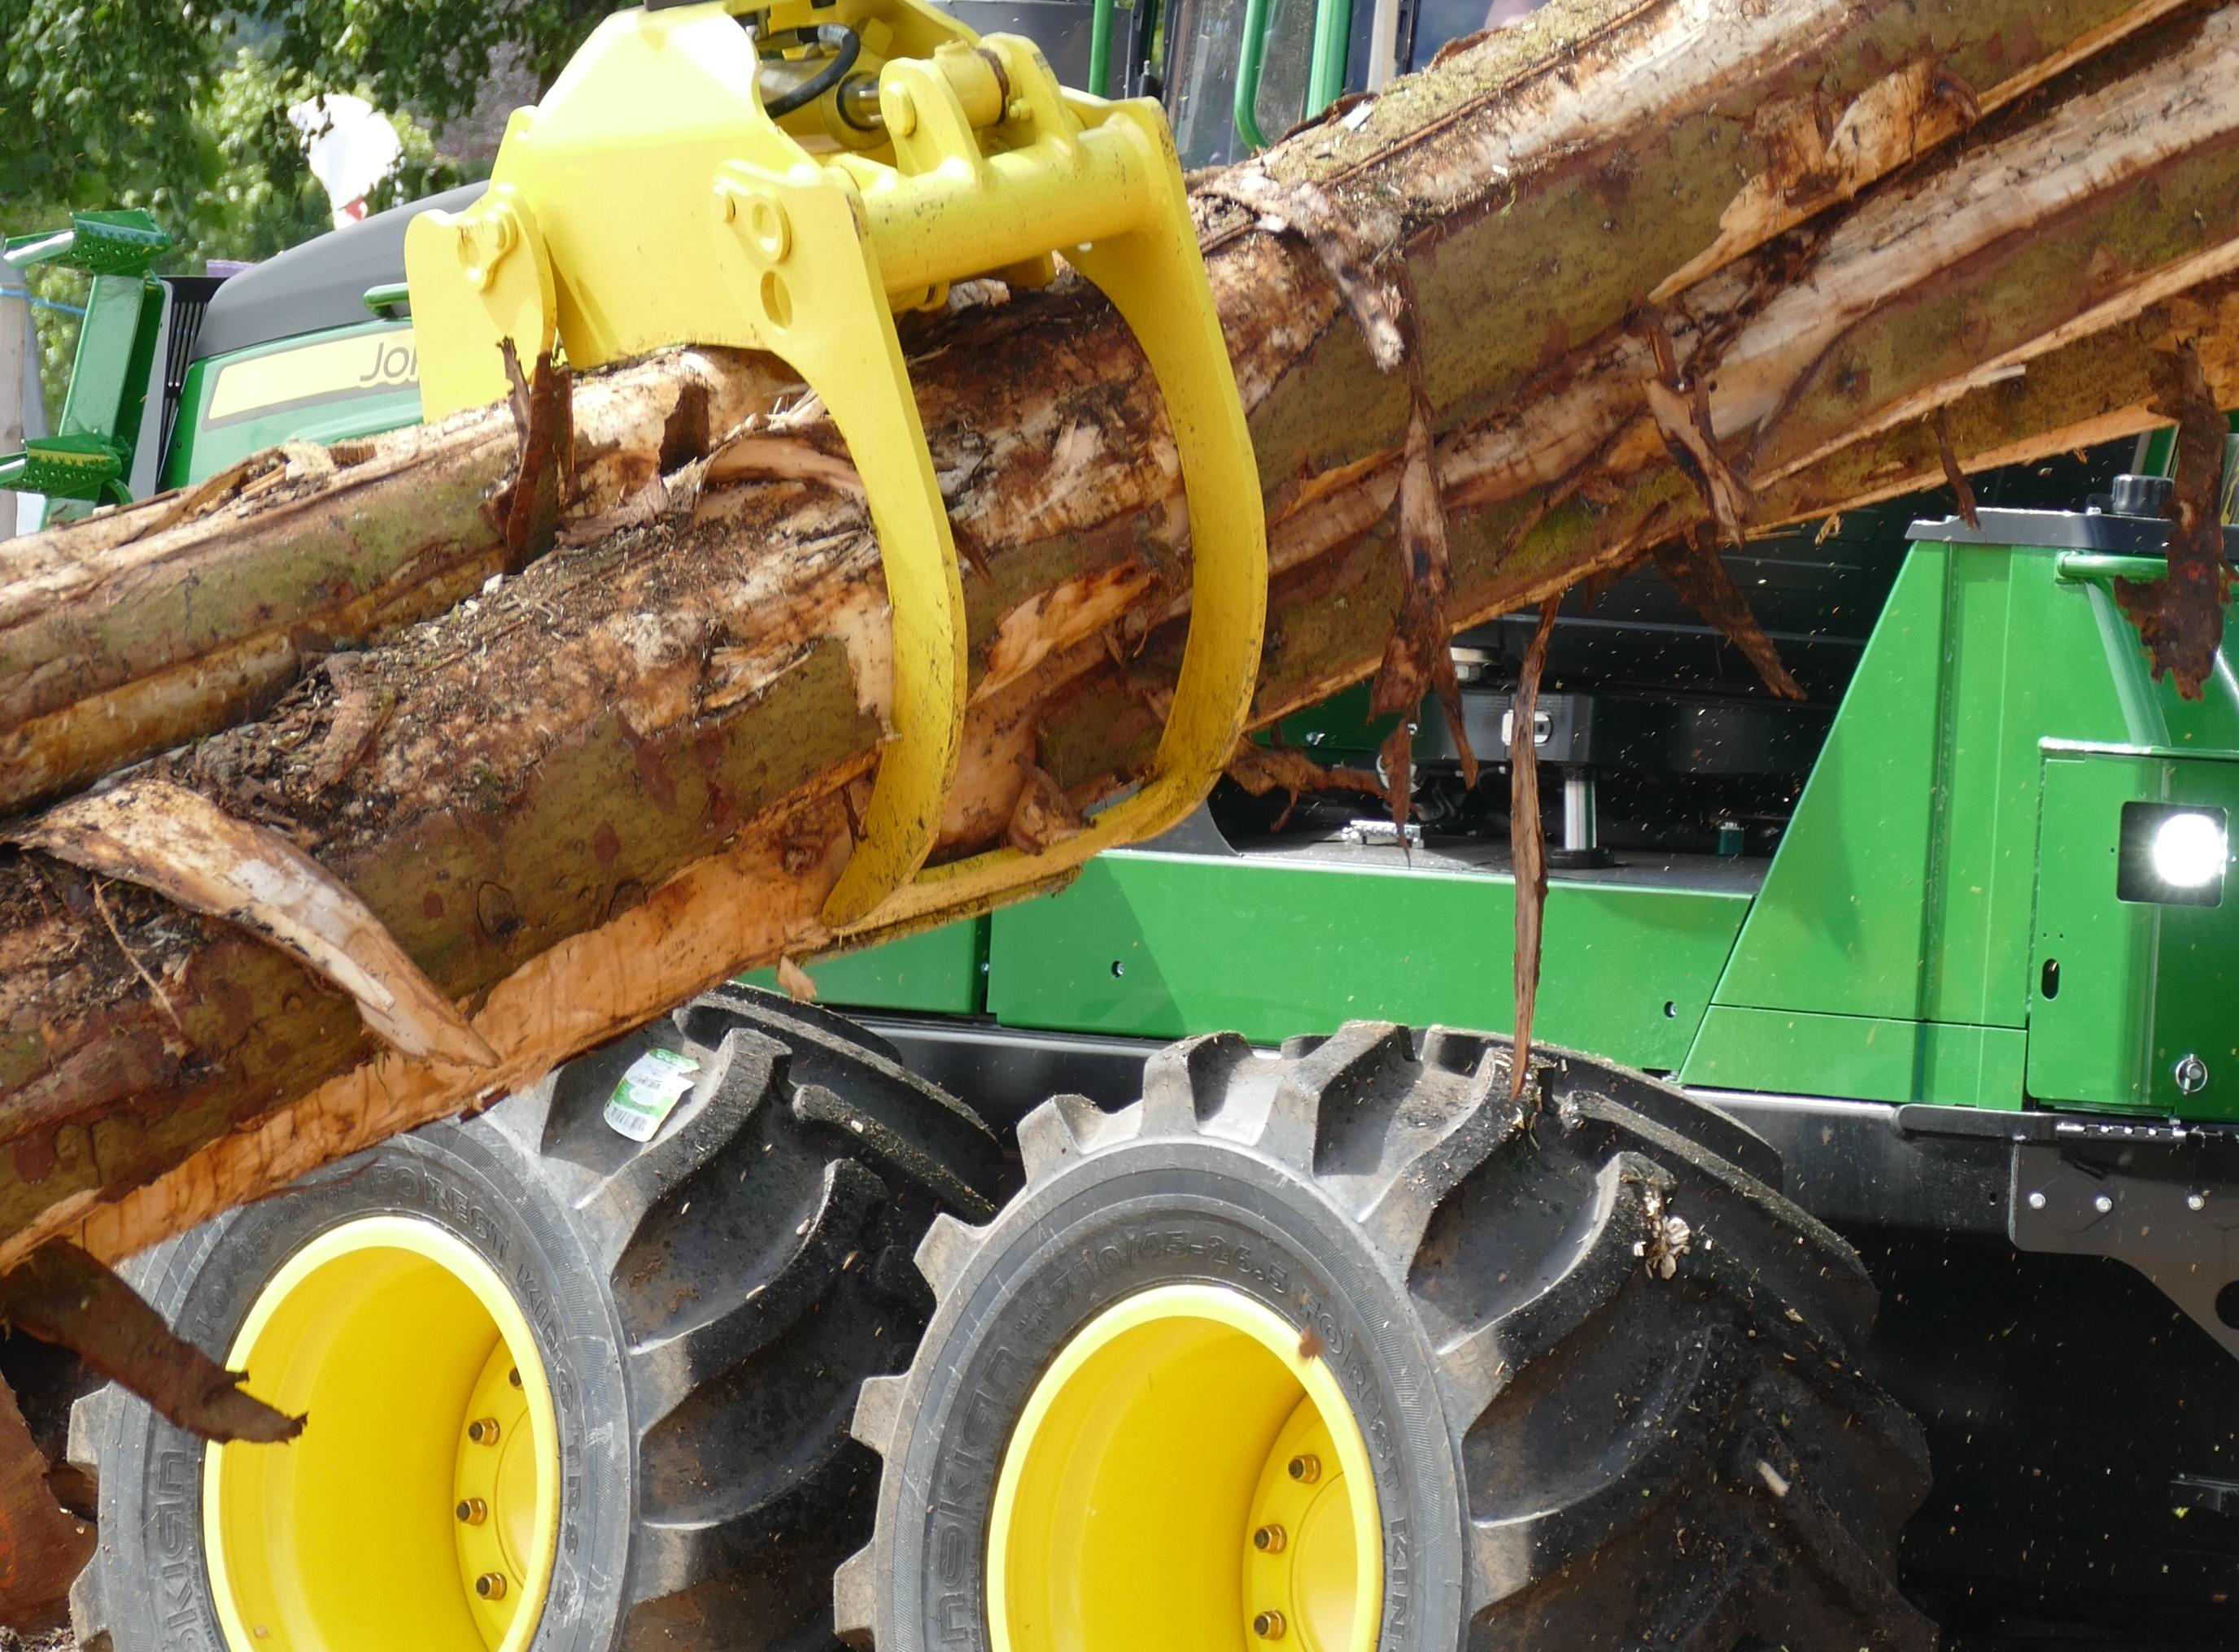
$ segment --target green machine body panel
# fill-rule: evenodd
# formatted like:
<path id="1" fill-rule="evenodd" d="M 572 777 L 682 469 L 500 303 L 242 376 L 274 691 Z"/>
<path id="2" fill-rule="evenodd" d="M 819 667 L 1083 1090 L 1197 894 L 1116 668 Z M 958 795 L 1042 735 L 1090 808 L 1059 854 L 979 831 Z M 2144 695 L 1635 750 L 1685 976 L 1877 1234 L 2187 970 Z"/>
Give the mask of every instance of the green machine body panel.
<path id="1" fill-rule="evenodd" d="M 849 1008 L 945 1015 L 976 1015 L 984 1008 L 983 984 L 987 967 L 989 918 L 976 916 L 890 941 L 874 948 L 836 955 L 816 962 L 814 976 L 821 999 Z M 752 984 L 774 989 L 779 985 L 774 970 L 765 969 L 743 978 Z"/>
<path id="2" fill-rule="evenodd" d="M 369 319 L 362 323 L 281 340 L 199 360 L 188 369 L 182 391 L 177 434 L 166 457 L 161 484 L 168 488 L 190 485 L 258 451 L 289 441 L 334 442 L 384 433 L 419 422 L 421 415 L 414 333 L 409 322 Z"/>
<path id="3" fill-rule="evenodd" d="M 1368 1017 L 1503 1029 L 1512 1025 L 1513 879 L 1506 876 L 1420 863 L 1435 858 L 1396 848 L 1339 862 L 1283 852 L 1223 857 L 1129 850 L 1100 856 L 1066 892 L 1000 910 L 993 916 L 987 1009 L 1007 1025 L 1161 1038 L 1226 1028 L 1266 1043 Z M 1748 906 L 1747 892 L 1664 886 L 1648 877 L 1551 882 L 1545 923 L 1550 946 L 1536 1022 L 1541 1037 L 1654 1071 L 1678 1066 Z"/>
<path id="4" fill-rule="evenodd" d="M 2215 906 L 2125 901 L 2116 894 L 2116 857 L 2123 805 L 2142 800 L 2221 809 L 2226 819 L 2239 823 L 2239 754 L 2049 742 L 2043 756 L 2037 911 L 2034 925 L 2028 1089 L 2047 1104 L 2210 1119 L 2239 1115 L 2239 891 Z M 2197 1093 L 2183 1094 L 2175 1076 L 2187 1056 L 2202 1062 L 2209 1081 Z"/>
<path id="5" fill-rule="evenodd" d="M 2186 1027 L 2190 1041 L 2232 1043 L 2239 1002 L 2220 981 L 2217 942 L 2239 945 L 2239 912 L 2119 902 L 2113 882 L 2120 802 L 2183 795 L 2166 771 L 2172 761 L 2205 802 L 2239 745 L 2239 703 L 2228 667 L 2191 703 L 2149 677 L 2136 634 L 2114 604 L 2109 579 L 2161 577 L 2159 560 L 2063 547 L 1960 542 L 1966 531 L 1945 523 L 1909 555 L 1681 1072 L 1689 1084 L 1894 1102 L 2138 1108 L 2215 1118 L 2239 1112 L 2239 1085 L 2181 1099 L 2168 1072 L 2184 1051 L 2154 1053 Z M 1983 533 L 2078 537 L 2067 513 L 1992 513 Z M 2158 935 L 2183 932 L 2194 955 L 2160 979 Z M 2106 747 L 2088 779 L 2051 754 L 2077 743 Z"/>

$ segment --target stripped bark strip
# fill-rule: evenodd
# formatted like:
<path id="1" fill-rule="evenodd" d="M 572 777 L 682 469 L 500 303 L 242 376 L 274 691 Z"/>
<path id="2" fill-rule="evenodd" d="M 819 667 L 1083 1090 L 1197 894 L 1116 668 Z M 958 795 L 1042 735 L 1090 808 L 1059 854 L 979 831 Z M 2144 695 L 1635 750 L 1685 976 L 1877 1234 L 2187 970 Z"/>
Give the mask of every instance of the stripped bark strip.
<path id="1" fill-rule="evenodd" d="M 38 1449 L 10 1390 L 0 1383 L 0 1623 L 30 1631 L 59 1626 L 65 1621 L 70 1587 L 95 1552 L 96 1535 L 92 1526 L 74 1517 L 63 1508 L 55 1494 L 54 1469 Z"/>
<path id="2" fill-rule="evenodd" d="M 1750 489 L 1720 452 L 1715 435 L 1707 388 L 1699 377 L 1678 388 L 1651 378 L 1642 385 L 1649 410 L 1673 461 L 1693 484 L 1725 541 L 1737 548 L 1744 544 L 1756 513 Z"/>
<path id="3" fill-rule="evenodd" d="M 1938 407 L 1931 421 L 1936 439 L 1938 459 L 1945 481 L 1956 496 L 1958 513 L 1970 528 L 1979 530 L 1982 525 L 1972 487 L 1958 461 L 1951 436 L 1947 408 Z"/>
<path id="4" fill-rule="evenodd" d="M 1529 1073 L 1530 1043 L 1541 966 L 1541 945 L 1546 887 L 1546 852 L 1541 819 L 1534 726 L 1537 697 L 1560 602 L 1560 595 L 1549 597 L 1541 604 L 1538 625 L 1521 667 L 1511 711 L 1509 754 L 1511 769 L 1511 836 L 1515 903 L 1514 1034 L 1510 1094 L 1511 1103 L 1520 1102 Z"/>
<path id="5" fill-rule="evenodd" d="M 1399 547 L 1406 574 L 1402 607 L 1388 639 L 1372 692 L 1370 714 L 1412 717 L 1427 697 L 1435 696 L 1460 754 L 1465 786 L 1476 786 L 1479 766 L 1469 740 L 1452 656 L 1447 609 L 1451 570 L 1445 509 L 1440 497 L 1431 411 L 1418 389 L 1409 423 L 1399 496 Z"/>
<path id="6" fill-rule="evenodd" d="M 496 1060 L 488 1046 L 414 964 L 358 897 L 275 831 L 232 818 L 194 792 L 163 780 L 142 778 L 57 807 L 15 835 L 15 840 L 90 872 L 149 888 L 193 912 L 223 919 L 256 934 L 351 995 L 368 1028 L 404 1054 L 483 1066 Z"/>
<path id="7" fill-rule="evenodd" d="M 512 341 L 501 342 L 505 368 L 512 389 L 511 406 L 521 440 L 520 459 L 502 506 L 504 513 L 505 574 L 515 574 L 550 549 L 570 489 L 575 448 L 572 411 L 572 375 L 564 368 L 556 368 L 548 351 L 539 355 L 531 376 L 524 381 Z"/>
<path id="8" fill-rule="evenodd" d="M 1806 698 L 1731 580 L 1718 553 L 1715 531 L 1705 522 L 1680 539 L 1658 542 L 1651 553 L 1659 570 L 1698 614 L 1717 627 L 1754 667 L 1771 693 L 1782 699 L 1800 701 Z"/>
<path id="9" fill-rule="evenodd" d="M 2196 350 L 2188 343 L 2153 356 L 2156 410 L 2176 421 L 2176 489 L 2166 513 L 2173 524 L 2167 544 L 2168 574 L 2162 581 L 2115 582 L 2117 601 L 2136 626 L 2150 657 L 2154 678 L 2172 674 L 2183 698 L 2197 700 L 2218 658 L 2230 584 L 2221 516 L 2228 425 L 2207 382 Z"/>
<path id="10" fill-rule="evenodd" d="M 1943 143 L 1978 120 L 1982 112 L 1971 86 L 1932 56 L 1905 63 L 1868 87 L 1837 116 L 1817 89 L 1766 103 L 1751 118 L 1749 136 L 1768 151 L 1770 164 L 1748 180 L 1721 215 L 1718 241 L 1662 282 L 1649 296 L 1659 302 L 1831 205 L 1850 199 L 1864 187 Z"/>
<path id="11" fill-rule="evenodd" d="M 1226 770 L 1226 774 L 1252 797 L 1263 797 L 1278 791 L 1287 793 L 1288 802 L 1273 826 L 1279 832 L 1287 821 L 1301 797 L 1325 791 L 1345 791 L 1381 798 L 1385 789 L 1372 775 L 1359 770 L 1325 767 L 1295 749 L 1279 746 L 1262 746 L 1248 738 L 1240 740 Z"/>
<path id="12" fill-rule="evenodd" d="M 1362 336 L 1378 372 L 1392 373 L 1408 357 L 1411 332 L 1406 299 L 1382 267 L 1399 246 L 1399 221 L 1394 214 L 1375 209 L 1353 216 L 1313 182 L 1279 182 L 1257 166 L 1247 163 L 1201 182 L 1199 192 L 1246 208 L 1267 234 L 1295 236 L 1319 258 Z"/>
<path id="13" fill-rule="evenodd" d="M 55 1240 L 0 1278 L 0 1321 L 42 1341 L 69 1348 L 96 1373 L 139 1396 L 165 1419 L 205 1440 L 276 1443 L 292 1439 L 302 1431 L 304 1418 L 289 1416 L 242 1390 L 243 1373 L 227 1371 L 191 1344 L 171 1333 L 161 1317 L 109 1269 L 74 1245 Z"/>

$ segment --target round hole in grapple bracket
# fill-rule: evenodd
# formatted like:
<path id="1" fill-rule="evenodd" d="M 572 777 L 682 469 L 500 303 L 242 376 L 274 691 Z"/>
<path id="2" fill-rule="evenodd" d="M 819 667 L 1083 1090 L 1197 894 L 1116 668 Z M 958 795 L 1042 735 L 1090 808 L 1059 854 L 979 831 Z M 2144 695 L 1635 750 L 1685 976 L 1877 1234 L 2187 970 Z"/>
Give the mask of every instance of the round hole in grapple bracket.
<path id="1" fill-rule="evenodd" d="M 2056 998 L 2060 986 L 2060 965 L 2056 959 L 2046 959 L 2041 967 L 2040 980 L 2040 994 L 2046 1001 Z"/>
<path id="2" fill-rule="evenodd" d="M 2222 1324 L 2231 1329 L 2239 1330 L 2239 1279 L 2226 1284 L 2217 1295 L 2215 1304 L 2216 1315 Z"/>
<path id="3" fill-rule="evenodd" d="M 1666 1000 L 1663 1006 L 1663 1014 L 1666 1019 L 1677 1019 L 1676 1000 Z"/>
<path id="4" fill-rule="evenodd" d="M 1125 967 L 1123 961 L 1115 959 L 1111 964 L 1111 973 L 1115 979 L 1124 978 Z"/>

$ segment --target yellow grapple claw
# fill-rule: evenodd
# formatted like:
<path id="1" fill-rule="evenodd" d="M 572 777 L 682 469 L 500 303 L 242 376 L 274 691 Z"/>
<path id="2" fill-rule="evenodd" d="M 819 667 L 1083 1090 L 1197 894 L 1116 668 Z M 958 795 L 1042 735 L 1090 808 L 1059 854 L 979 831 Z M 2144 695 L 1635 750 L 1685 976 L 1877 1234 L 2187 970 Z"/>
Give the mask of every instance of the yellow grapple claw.
<path id="1" fill-rule="evenodd" d="M 1257 468 L 1164 114 L 1149 100 L 1111 103 L 1062 89 L 1031 41 L 972 32 L 915 0 L 784 0 L 770 4 L 714 2 L 616 14 L 601 25 L 538 106 L 513 117 L 484 197 L 462 213 L 425 212 L 409 225 L 405 255 L 429 419 L 505 395 L 501 342 L 511 339 L 525 363 L 556 342 L 580 369 L 682 342 L 761 348 L 787 360 L 828 408 L 864 481 L 894 613 L 892 720 L 860 840 L 825 909 L 834 929 L 859 936 L 985 907 L 1113 847 L 1161 833 L 1194 808 L 1224 768 L 1250 707 L 1263 632 L 1267 561 Z M 1193 547 L 1192 620 L 1178 687 L 1151 776 L 1078 834 L 1032 855 L 1005 848 L 927 869 L 960 749 L 969 669 L 957 557 L 894 322 L 895 310 L 941 302 L 951 282 L 997 272 L 1013 282 L 1047 280 L 1058 254 L 1108 295 L 1146 349 L 1174 431 L 1188 500 Z M 858 56 L 822 94 L 773 117 L 760 83 L 772 46 L 836 26 L 853 34 Z"/>

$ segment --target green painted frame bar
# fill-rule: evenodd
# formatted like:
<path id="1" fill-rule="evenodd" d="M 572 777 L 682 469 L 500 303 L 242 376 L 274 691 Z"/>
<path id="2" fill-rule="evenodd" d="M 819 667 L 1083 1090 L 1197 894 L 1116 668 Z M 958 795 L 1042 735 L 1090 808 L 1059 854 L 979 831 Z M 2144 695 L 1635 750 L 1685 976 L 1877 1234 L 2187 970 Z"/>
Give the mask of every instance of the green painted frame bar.
<path id="1" fill-rule="evenodd" d="M 988 951 L 988 919 L 979 916 L 913 934 L 871 948 L 818 959 L 807 967 L 820 1001 L 857 1009 L 973 1016 L 984 1011 Z M 761 970 L 741 978 L 751 984 L 774 989 L 779 986 L 774 970 Z"/>
<path id="2" fill-rule="evenodd" d="M 1122 851 L 1098 858 L 1065 892 L 1000 910 L 993 916 L 987 1009 L 1007 1025 L 1162 1038 L 1226 1028 L 1261 1042 L 1332 1030 L 1346 1018 L 1392 1018 L 1502 1030 L 1512 1027 L 1513 880 L 1503 874 L 1405 868 L 1396 851 L 1389 871 L 1314 861 L 1295 855 L 1197 856 Z M 1546 928 L 1551 944 L 1543 975 L 1535 1031 L 1551 1043 L 1587 1050 L 1652 1071 L 1671 1071 L 1684 1056 L 1749 903 L 1746 892 L 1565 879 L 1550 884 Z"/>

